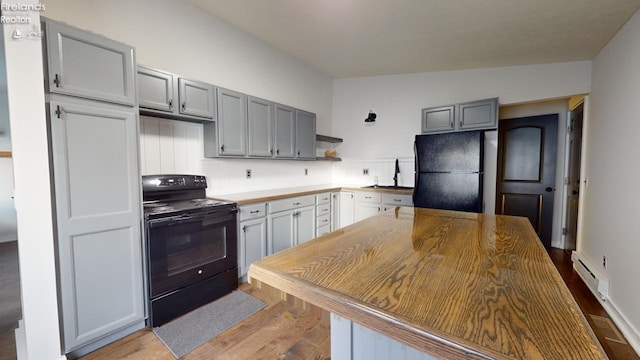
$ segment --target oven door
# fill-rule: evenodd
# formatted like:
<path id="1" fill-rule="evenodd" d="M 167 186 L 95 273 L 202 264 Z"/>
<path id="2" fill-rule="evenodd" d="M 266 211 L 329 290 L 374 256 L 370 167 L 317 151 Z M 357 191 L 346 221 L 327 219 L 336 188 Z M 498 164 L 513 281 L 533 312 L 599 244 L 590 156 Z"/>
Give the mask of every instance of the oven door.
<path id="1" fill-rule="evenodd" d="M 236 208 L 231 209 L 227 208 L 223 211 L 212 211 L 203 213 L 183 215 L 163 219 L 149 220 L 147 224 L 147 231 L 150 297 L 155 298 L 159 296 L 199 282 L 231 269 L 237 268 L 237 239 Z"/>

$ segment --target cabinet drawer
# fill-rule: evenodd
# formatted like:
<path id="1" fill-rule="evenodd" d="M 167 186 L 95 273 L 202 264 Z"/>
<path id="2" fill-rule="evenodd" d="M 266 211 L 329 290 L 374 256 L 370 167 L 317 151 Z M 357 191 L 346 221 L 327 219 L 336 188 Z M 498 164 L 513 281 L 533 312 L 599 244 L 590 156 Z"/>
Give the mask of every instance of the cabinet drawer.
<path id="1" fill-rule="evenodd" d="M 239 207 L 239 220 L 241 221 L 249 219 L 258 218 L 266 216 L 266 203 L 260 203 L 258 204 L 247 205 Z"/>
<path id="2" fill-rule="evenodd" d="M 329 203 L 325 204 L 317 205 L 317 209 L 316 212 L 317 216 L 328 215 L 331 213 L 331 205 Z"/>
<path id="3" fill-rule="evenodd" d="M 305 196 L 295 197 L 278 200 L 273 201 L 269 202 L 269 213 L 273 213 L 292 209 L 307 206 L 315 205 L 315 195 L 307 195 Z"/>
<path id="4" fill-rule="evenodd" d="M 381 201 L 381 195 L 380 193 L 370 192 L 356 192 L 356 201 L 363 202 L 380 203 Z"/>
<path id="5" fill-rule="evenodd" d="M 327 234 L 331 232 L 330 227 L 330 225 L 326 225 L 324 226 L 318 227 L 316 231 L 316 237 L 319 237 Z"/>
<path id="6" fill-rule="evenodd" d="M 385 205 L 406 206 L 412 206 L 412 195 L 389 194 L 383 194 L 383 202 Z"/>
<path id="7" fill-rule="evenodd" d="M 317 228 L 320 228 L 324 226 L 330 226 L 330 214 L 326 214 L 326 215 L 319 216 L 318 215 L 316 224 Z"/>
<path id="8" fill-rule="evenodd" d="M 331 198 L 331 194 L 329 193 L 322 193 L 316 195 L 316 202 L 318 205 L 322 204 L 329 203 Z"/>

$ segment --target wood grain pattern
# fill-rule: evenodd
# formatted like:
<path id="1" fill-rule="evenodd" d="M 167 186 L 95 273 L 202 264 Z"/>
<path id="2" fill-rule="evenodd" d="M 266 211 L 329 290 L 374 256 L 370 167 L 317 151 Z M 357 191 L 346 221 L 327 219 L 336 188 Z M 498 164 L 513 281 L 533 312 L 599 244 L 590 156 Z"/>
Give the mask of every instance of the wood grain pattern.
<path id="1" fill-rule="evenodd" d="M 395 212 L 387 212 L 266 258 L 251 265 L 249 272 L 250 281 L 261 281 L 301 299 L 376 330 L 433 355 L 449 359 L 606 359 L 605 354 L 528 221 L 524 218 L 413 208 L 396 208 Z"/>

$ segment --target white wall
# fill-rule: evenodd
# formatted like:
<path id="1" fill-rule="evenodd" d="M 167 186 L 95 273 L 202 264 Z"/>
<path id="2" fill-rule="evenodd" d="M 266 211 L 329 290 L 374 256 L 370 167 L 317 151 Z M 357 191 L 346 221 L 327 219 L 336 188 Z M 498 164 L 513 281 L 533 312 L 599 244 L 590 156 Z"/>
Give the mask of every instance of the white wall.
<path id="1" fill-rule="evenodd" d="M 566 196 L 564 192 L 565 146 L 566 142 L 567 128 L 568 99 L 537 102 L 510 106 L 505 106 L 500 108 L 499 119 L 509 119 L 539 115 L 554 114 L 558 114 L 557 151 L 556 163 L 555 186 L 553 216 L 553 223 L 551 247 L 564 248 L 564 237 L 562 234 L 562 220 L 565 207 L 564 200 Z"/>
<path id="2" fill-rule="evenodd" d="M 640 307 L 637 302 L 640 297 L 640 283 L 634 276 L 640 272 L 638 257 L 640 253 L 640 188 L 637 183 L 640 176 L 640 163 L 638 156 L 640 125 L 640 109 L 637 104 L 640 96 L 640 13 L 636 13 L 593 61 L 592 89 L 587 110 L 588 114 L 587 135 L 585 139 L 587 150 L 583 172 L 588 178 L 588 187 L 581 190 L 582 206 L 582 220 L 577 246 L 598 269 L 608 277 L 611 285 L 610 300 L 604 305 L 614 308 L 630 326 L 621 328 L 634 344 L 636 351 L 640 352 Z M 607 268 L 602 267 L 602 258 L 607 255 Z"/>
<path id="3" fill-rule="evenodd" d="M 15 200 L 17 215 L 18 242 L 23 323 L 19 345 L 25 344 L 26 348 L 18 347 L 19 356 L 26 356 L 30 359 L 57 359 L 64 358 L 61 354 L 58 315 L 52 213 L 52 205 L 50 196 L 49 165 L 46 123 L 45 119 L 42 54 L 40 42 L 26 39 L 16 40 L 11 39 L 11 32 L 17 28 L 25 34 L 32 30 L 31 25 L 5 25 L 3 25 L 6 60 L 8 101 L 12 139 L 13 163 L 15 182 Z M 39 14 L 33 12 L 30 16 L 37 30 L 39 30 Z M 18 0 L 10 3 L 35 4 L 35 0 Z"/>
<path id="4" fill-rule="evenodd" d="M 45 16 L 85 29 L 128 44 L 135 47 L 138 63 L 175 73 L 191 78 L 317 113 L 317 132 L 327 134 L 331 132 L 330 126 L 332 91 L 330 78 L 237 29 L 211 16 L 183 0 L 96 0 L 92 1 L 70 0 L 51 0 L 46 2 Z"/>
<path id="5" fill-rule="evenodd" d="M 334 80 L 334 92 L 332 125 L 333 135 L 344 138 L 344 143 L 337 148 L 340 155 L 344 158 L 413 157 L 413 137 L 420 132 L 421 108 L 437 106 L 494 97 L 499 97 L 500 105 L 514 104 L 586 93 L 590 92 L 591 63 L 586 61 L 552 64 L 415 74 L 339 79 Z M 365 124 L 364 119 L 371 109 L 379 115 L 374 125 Z"/>

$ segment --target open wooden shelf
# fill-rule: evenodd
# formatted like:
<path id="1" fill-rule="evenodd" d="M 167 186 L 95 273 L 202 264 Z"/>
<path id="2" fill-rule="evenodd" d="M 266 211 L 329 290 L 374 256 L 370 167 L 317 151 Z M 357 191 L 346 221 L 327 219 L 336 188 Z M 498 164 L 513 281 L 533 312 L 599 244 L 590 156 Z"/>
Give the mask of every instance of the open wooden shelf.
<path id="1" fill-rule="evenodd" d="M 327 142 L 332 143 L 342 143 L 344 139 L 324 135 L 316 134 L 316 140 L 319 141 Z"/>

